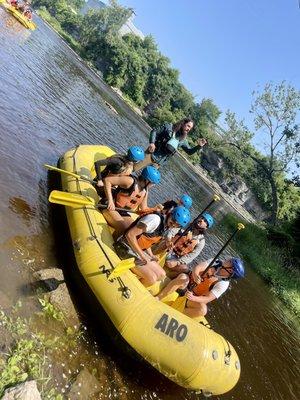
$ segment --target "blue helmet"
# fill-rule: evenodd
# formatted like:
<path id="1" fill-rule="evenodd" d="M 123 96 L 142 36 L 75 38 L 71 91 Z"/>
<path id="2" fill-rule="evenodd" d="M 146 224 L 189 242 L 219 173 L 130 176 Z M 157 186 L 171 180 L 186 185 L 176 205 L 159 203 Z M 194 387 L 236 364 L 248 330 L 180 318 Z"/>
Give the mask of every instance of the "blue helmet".
<path id="1" fill-rule="evenodd" d="M 144 160 L 145 156 L 145 154 L 143 148 L 139 146 L 130 146 L 127 152 L 127 156 L 130 161 L 136 162 Z"/>
<path id="2" fill-rule="evenodd" d="M 180 198 L 180 201 L 183 206 L 189 209 L 190 208 L 191 208 L 193 201 L 191 197 L 187 194 L 183 194 Z"/>
<path id="3" fill-rule="evenodd" d="M 191 215 L 189 210 L 186 207 L 182 206 L 178 206 L 174 208 L 171 214 L 173 220 L 177 223 L 182 227 L 186 227 L 189 223 L 191 219 Z"/>
<path id="4" fill-rule="evenodd" d="M 214 223 L 214 218 L 211 216 L 212 215 L 206 212 L 205 212 L 201 215 L 200 219 L 202 217 L 207 222 L 208 228 L 211 228 L 212 227 Z"/>
<path id="5" fill-rule="evenodd" d="M 156 167 L 150 165 L 146 167 L 142 170 L 141 175 L 144 179 L 154 184 L 159 184 L 161 179 L 161 177 L 160 173 Z"/>
<path id="6" fill-rule="evenodd" d="M 244 277 L 245 274 L 243 261 L 241 259 L 237 258 L 233 258 L 231 259 L 233 270 L 233 274 L 232 272 L 231 278 L 235 279 L 239 279 Z"/>

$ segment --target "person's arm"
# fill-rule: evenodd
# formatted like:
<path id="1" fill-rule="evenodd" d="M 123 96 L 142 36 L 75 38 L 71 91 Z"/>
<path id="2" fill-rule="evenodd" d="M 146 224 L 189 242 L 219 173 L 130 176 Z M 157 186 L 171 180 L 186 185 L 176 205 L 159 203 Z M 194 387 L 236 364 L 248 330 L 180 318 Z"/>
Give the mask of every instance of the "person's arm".
<path id="1" fill-rule="evenodd" d="M 206 260 L 208 261 L 203 261 L 198 264 L 193 268 L 192 273 L 193 280 L 197 283 L 199 283 L 201 282 L 201 278 L 200 276 L 202 272 L 206 269 L 209 264 L 210 260 Z"/>
<path id="2" fill-rule="evenodd" d="M 102 159 L 95 162 L 94 164 L 96 173 L 96 177 L 97 181 L 101 181 L 102 179 L 101 171 L 101 167 L 106 166 L 110 163 L 110 162 L 109 158 L 105 158 L 107 159 Z"/>
<path id="3" fill-rule="evenodd" d="M 210 292 L 206 295 L 198 296 L 193 294 L 192 292 L 188 291 L 187 291 L 185 296 L 188 300 L 193 301 L 199 303 L 206 304 L 216 299 L 216 296 L 211 292 Z"/>
<path id="4" fill-rule="evenodd" d="M 191 147 L 186 139 L 178 145 L 189 155 L 191 155 L 195 153 L 200 150 L 201 151 L 202 151 L 207 142 L 206 139 L 202 138 L 200 138 L 197 145 L 193 147 Z"/>
<path id="5" fill-rule="evenodd" d="M 146 264 L 149 260 L 150 262 L 150 257 L 146 255 L 142 249 L 140 247 L 137 240 L 138 236 L 145 232 L 147 228 L 145 224 L 144 224 L 140 221 L 138 224 L 133 227 L 125 234 L 127 241 L 129 245 L 139 256 Z"/>
<path id="6" fill-rule="evenodd" d="M 195 258 L 199 256 L 203 249 L 205 244 L 205 240 L 204 238 L 200 238 L 199 242 L 198 242 L 193 251 L 186 255 L 180 258 L 180 262 L 186 264 L 188 264 L 192 262 Z"/>
<path id="7" fill-rule="evenodd" d="M 126 189 L 130 187 L 133 183 L 134 181 L 132 177 L 128 176 L 119 176 L 113 177 L 115 176 L 112 176 L 104 178 L 104 188 L 108 202 L 107 210 L 113 211 L 115 210 L 115 206 L 112 194 L 112 188 L 113 186 L 117 186 Z"/>
<path id="8" fill-rule="evenodd" d="M 148 208 L 148 187 L 146 190 L 146 193 L 142 202 L 139 207 L 139 210 L 142 211 L 146 211 Z"/>

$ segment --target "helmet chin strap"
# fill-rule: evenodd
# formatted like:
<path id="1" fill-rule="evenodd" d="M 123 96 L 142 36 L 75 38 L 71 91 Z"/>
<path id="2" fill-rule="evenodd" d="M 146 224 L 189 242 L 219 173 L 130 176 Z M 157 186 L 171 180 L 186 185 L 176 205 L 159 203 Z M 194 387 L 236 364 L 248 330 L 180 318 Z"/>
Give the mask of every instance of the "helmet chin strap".
<path id="1" fill-rule="evenodd" d="M 230 280 L 233 274 L 233 271 L 230 273 L 228 277 L 225 277 L 219 274 L 219 273 L 221 269 L 225 269 L 227 273 L 228 272 L 229 274 L 228 268 L 227 268 L 222 265 L 218 267 L 217 267 L 215 272 L 214 275 L 215 277 L 220 278 L 225 281 L 226 281 Z"/>

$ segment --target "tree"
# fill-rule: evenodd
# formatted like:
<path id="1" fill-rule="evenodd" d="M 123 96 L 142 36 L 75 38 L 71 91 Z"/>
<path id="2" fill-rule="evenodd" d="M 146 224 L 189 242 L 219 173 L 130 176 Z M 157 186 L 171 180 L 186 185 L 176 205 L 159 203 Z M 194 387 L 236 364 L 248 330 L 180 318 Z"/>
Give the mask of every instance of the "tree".
<path id="1" fill-rule="evenodd" d="M 264 156 L 260 156 L 252 151 L 250 141 L 252 135 L 242 122 L 238 123 L 234 114 L 228 114 L 226 120 L 228 127 L 227 138 L 227 143 L 239 149 L 247 156 L 251 157 L 258 165 L 265 178 L 269 183 L 271 188 L 272 202 L 272 207 L 271 224 L 275 225 L 278 217 L 278 201 L 279 177 L 284 173 L 290 172 L 293 167 L 299 163 L 299 147 L 300 133 L 298 125 L 295 122 L 300 105 L 300 92 L 285 82 L 281 82 L 278 86 L 268 82 L 262 92 L 254 91 L 253 93 L 254 99 L 250 111 L 253 115 L 257 135 L 260 135 L 264 144 L 265 152 Z"/>
<path id="2" fill-rule="evenodd" d="M 280 173 L 289 172 L 292 167 L 292 161 L 299 163 L 299 151 L 300 131 L 298 126 L 295 122 L 300 106 L 300 92 L 290 85 L 283 81 L 278 86 L 268 82 L 262 93 L 257 92 L 253 92 L 255 98 L 251 108 L 251 112 L 254 116 L 255 127 L 258 134 L 265 136 L 268 138 L 266 155 L 267 161 L 265 171 L 271 186 L 272 194 L 272 224 L 276 224 L 278 209 L 278 187 L 276 183 L 276 178 Z"/>

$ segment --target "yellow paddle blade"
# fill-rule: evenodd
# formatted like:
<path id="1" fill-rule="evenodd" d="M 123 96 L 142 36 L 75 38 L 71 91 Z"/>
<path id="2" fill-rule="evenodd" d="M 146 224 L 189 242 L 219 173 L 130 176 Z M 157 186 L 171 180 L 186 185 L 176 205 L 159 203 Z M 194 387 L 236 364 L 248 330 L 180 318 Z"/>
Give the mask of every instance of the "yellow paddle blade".
<path id="1" fill-rule="evenodd" d="M 81 205 L 86 205 L 95 206 L 95 201 L 92 197 L 84 196 L 79 194 L 63 192 L 64 191 L 53 190 L 50 194 L 49 198 L 49 202 L 72 207 L 77 207 Z"/>
<path id="2" fill-rule="evenodd" d="M 119 263 L 116 266 L 112 272 L 109 276 L 109 279 L 117 278 L 118 277 L 131 268 L 135 267 L 135 258 L 131 258 L 123 260 Z"/>
<path id="3" fill-rule="evenodd" d="M 173 308 L 181 312 L 183 312 L 186 304 L 187 298 L 184 296 L 178 296 L 176 300 L 175 300 L 171 306 Z"/>
<path id="4" fill-rule="evenodd" d="M 159 265 L 163 268 L 165 264 L 168 253 L 169 252 L 165 251 L 163 253 L 159 255 L 159 262 L 158 260 Z"/>

